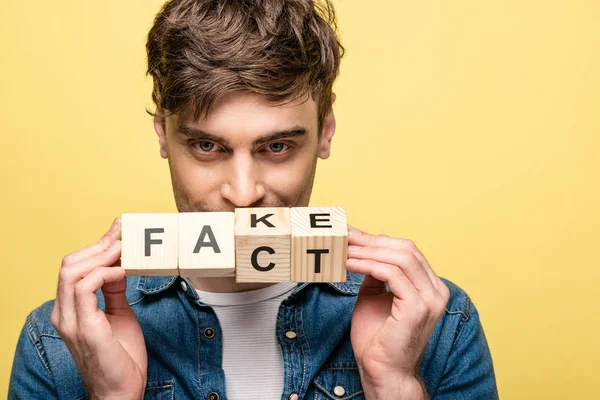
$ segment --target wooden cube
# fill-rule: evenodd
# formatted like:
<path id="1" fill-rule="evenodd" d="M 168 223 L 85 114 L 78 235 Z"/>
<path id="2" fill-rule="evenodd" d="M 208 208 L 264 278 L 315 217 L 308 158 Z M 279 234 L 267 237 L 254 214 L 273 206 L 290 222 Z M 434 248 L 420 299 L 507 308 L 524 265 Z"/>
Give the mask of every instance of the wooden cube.
<path id="1" fill-rule="evenodd" d="M 126 269 L 128 275 L 138 276 L 149 275 L 169 276 L 178 274 L 178 213 L 127 213 L 122 215 L 122 235 L 121 266 Z"/>
<path id="2" fill-rule="evenodd" d="M 181 276 L 196 277 L 235 277 L 234 216 L 234 212 L 184 212 L 179 214 L 179 272 Z"/>
<path id="3" fill-rule="evenodd" d="M 291 209 L 292 241 L 291 280 L 299 282 L 346 282 L 346 267 L 348 240 L 348 233 L 345 208 L 339 207 L 296 207 Z"/>
<path id="4" fill-rule="evenodd" d="M 291 237 L 290 208 L 236 208 L 235 214 L 236 276 L 236 282 L 290 282 L 290 243 Z"/>

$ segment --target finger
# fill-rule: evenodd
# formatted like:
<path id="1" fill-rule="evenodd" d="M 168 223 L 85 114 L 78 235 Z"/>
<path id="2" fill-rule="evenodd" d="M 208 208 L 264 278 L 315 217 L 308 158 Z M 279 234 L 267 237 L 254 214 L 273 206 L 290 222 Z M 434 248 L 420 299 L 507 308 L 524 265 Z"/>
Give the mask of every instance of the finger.
<path id="1" fill-rule="evenodd" d="M 105 313 L 109 315 L 122 315 L 129 314 L 133 312 L 126 297 L 126 290 L 127 286 L 126 273 L 124 269 L 119 268 L 123 270 L 123 279 L 118 280 L 115 282 L 107 282 L 101 287 L 105 302 Z"/>
<path id="2" fill-rule="evenodd" d="M 60 316 L 63 321 L 67 323 L 75 323 L 76 315 L 74 295 L 74 286 L 97 267 L 112 267 L 118 259 L 120 255 L 120 241 L 115 241 L 116 248 L 110 248 L 92 257 L 75 264 L 61 268 L 59 273 L 58 292 L 58 296 L 60 308 Z M 121 270 L 123 268 L 113 268 Z"/>
<path id="3" fill-rule="evenodd" d="M 121 240 L 121 217 L 119 217 L 114 219 L 110 229 L 96 242 L 68 255 L 63 258 L 62 267 L 70 265 L 93 256 L 108 248 L 115 240 Z"/>
<path id="4" fill-rule="evenodd" d="M 105 315 L 98 307 L 98 300 L 96 292 L 103 286 L 110 283 L 114 283 L 125 280 L 126 275 L 126 271 L 120 268 L 104 267 L 97 267 L 84 278 L 75 285 L 74 290 L 75 307 L 77 314 L 77 319 L 79 330 L 89 332 L 93 330 L 99 338 L 110 332 L 110 327 Z"/>
<path id="5" fill-rule="evenodd" d="M 374 295 L 386 293 L 387 291 L 386 283 L 377 279 L 370 275 L 365 275 L 364 279 L 360 287 L 359 291 L 359 295 Z"/>
<path id="6" fill-rule="evenodd" d="M 421 252 L 411 240 L 399 238 L 393 238 L 387 235 L 373 235 L 348 225 L 348 245 L 380 247 L 395 248 L 395 249 L 412 251 L 417 258 L 422 264 L 434 287 L 438 290 L 441 282 Z"/>
<path id="7" fill-rule="evenodd" d="M 402 269 L 402 272 L 408 277 L 411 282 L 420 293 L 429 298 L 434 298 L 436 294 L 436 290 L 431 280 L 426 271 L 419 261 L 412 252 L 404 250 L 392 249 L 381 247 L 373 247 L 367 246 L 363 247 L 352 245 L 348 247 L 348 256 L 352 258 L 371 260 L 396 266 Z"/>
<path id="8" fill-rule="evenodd" d="M 350 258 L 346 262 L 347 269 L 353 272 L 371 276 L 376 279 L 387 284 L 394 296 L 402 300 L 410 301 L 414 301 L 419 295 L 417 291 L 410 281 L 398 267 L 392 265 L 371 260 L 365 260 Z M 372 280 L 369 285 L 373 285 Z"/>

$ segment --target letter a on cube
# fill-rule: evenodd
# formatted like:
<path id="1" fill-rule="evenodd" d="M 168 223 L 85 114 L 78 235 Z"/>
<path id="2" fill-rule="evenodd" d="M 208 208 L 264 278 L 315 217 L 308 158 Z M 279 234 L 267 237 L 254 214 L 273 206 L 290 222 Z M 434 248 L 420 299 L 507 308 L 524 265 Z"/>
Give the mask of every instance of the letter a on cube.
<path id="1" fill-rule="evenodd" d="M 340 207 L 299 207 L 291 209 L 292 231 L 292 255 L 291 280 L 299 282 L 346 282 L 346 267 L 348 240 L 348 233 L 345 208 Z"/>
<path id="2" fill-rule="evenodd" d="M 236 270 L 236 282 L 290 282 L 290 243 L 291 237 L 290 208 L 236 208 L 235 213 Z"/>
<path id="3" fill-rule="evenodd" d="M 179 272 L 181 276 L 196 277 L 233 277 L 235 273 L 234 221 L 234 212 L 184 212 L 179 214 Z"/>
<path id="4" fill-rule="evenodd" d="M 122 215 L 122 236 L 121 267 L 126 269 L 127 275 L 138 276 L 148 275 L 169 276 L 178 275 L 178 213 L 127 213 Z"/>

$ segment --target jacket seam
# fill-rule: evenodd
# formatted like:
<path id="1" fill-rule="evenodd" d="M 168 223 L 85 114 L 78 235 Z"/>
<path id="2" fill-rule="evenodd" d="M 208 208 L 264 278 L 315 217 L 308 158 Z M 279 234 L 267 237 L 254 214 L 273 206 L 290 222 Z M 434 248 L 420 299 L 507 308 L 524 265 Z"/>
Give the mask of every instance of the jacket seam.
<path id="1" fill-rule="evenodd" d="M 316 388 L 320 389 L 328 398 L 333 399 L 346 400 L 350 400 L 356 397 L 364 394 L 364 390 L 361 390 L 357 392 L 344 397 L 340 397 L 336 395 L 336 397 L 334 397 L 330 394 L 329 390 L 324 387 L 315 380 L 314 384 Z M 315 393 L 315 398 L 317 398 L 316 395 Z"/>
<path id="2" fill-rule="evenodd" d="M 58 335 L 42 333 L 43 334 L 39 334 L 39 337 L 48 337 L 60 339 L 62 340 L 62 338 Z"/>
<path id="3" fill-rule="evenodd" d="M 137 304 L 143 300 L 146 296 L 146 294 L 142 293 L 142 294 L 141 298 L 133 302 L 129 303 L 130 306 L 136 305 Z"/>
<path id="4" fill-rule="evenodd" d="M 46 359 L 45 349 L 44 348 L 43 343 L 41 343 L 40 336 L 35 323 L 33 320 L 33 313 L 28 315 L 26 320 L 27 330 L 28 336 L 40 359 L 46 370 L 51 377 L 53 376 Z"/>
<path id="5" fill-rule="evenodd" d="M 146 286 L 147 284 L 147 280 L 148 276 L 144 276 L 143 284 L 143 288 L 140 286 L 142 285 L 140 281 L 138 281 L 137 290 L 138 290 L 145 294 L 155 294 L 162 291 L 167 288 L 171 286 L 175 281 L 177 278 L 177 276 L 172 277 L 168 281 L 161 285 L 156 287 L 151 288 L 147 288 Z"/>
<path id="6" fill-rule="evenodd" d="M 307 357 L 305 353 L 302 344 L 300 347 L 303 357 L 303 367 L 301 385 L 299 392 L 304 394 L 305 386 L 305 380 L 307 369 Z M 310 345 L 309 341 L 304 338 L 304 328 L 302 324 L 301 327 L 301 336 L 303 340 L 306 344 L 308 353 L 309 355 L 312 353 L 310 349 Z M 294 305 L 294 318 L 297 326 L 298 326 L 297 313 L 297 309 L 298 309 L 297 305 Z M 302 318 L 301 323 L 302 323 L 303 319 Z"/>
<path id="7" fill-rule="evenodd" d="M 471 301 L 469 296 L 465 294 L 464 305 L 464 311 L 459 311 L 462 317 L 457 328 L 456 336 L 453 342 L 452 347 L 454 347 L 460 338 L 470 318 L 471 305 Z"/>
<path id="8" fill-rule="evenodd" d="M 200 334 L 201 336 L 201 330 L 199 318 L 199 310 L 194 306 L 194 312 L 196 321 L 197 329 L 197 372 L 198 370 L 197 377 L 198 381 L 199 391 L 201 398 L 204 398 L 202 381 L 201 370 L 201 339 Z"/>

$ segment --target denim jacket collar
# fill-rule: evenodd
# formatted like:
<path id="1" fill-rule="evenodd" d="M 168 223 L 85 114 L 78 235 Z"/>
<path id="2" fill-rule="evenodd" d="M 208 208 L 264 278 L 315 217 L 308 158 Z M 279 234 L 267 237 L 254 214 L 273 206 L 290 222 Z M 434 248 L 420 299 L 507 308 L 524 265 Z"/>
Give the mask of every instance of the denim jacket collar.
<path id="1" fill-rule="evenodd" d="M 137 285 L 136 289 L 141 292 L 147 295 L 159 293 L 167 289 L 177 280 L 178 276 L 140 276 Z M 348 271 L 346 273 L 346 282 L 328 282 L 327 284 L 336 289 L 339 293 L 347 295 L 357 295 L 362 281 L 362 275 L 353 274 Z M 291 294 L 295 294 L 299 292 L 310 283 L 299 282 L 297 286 Z"/>

